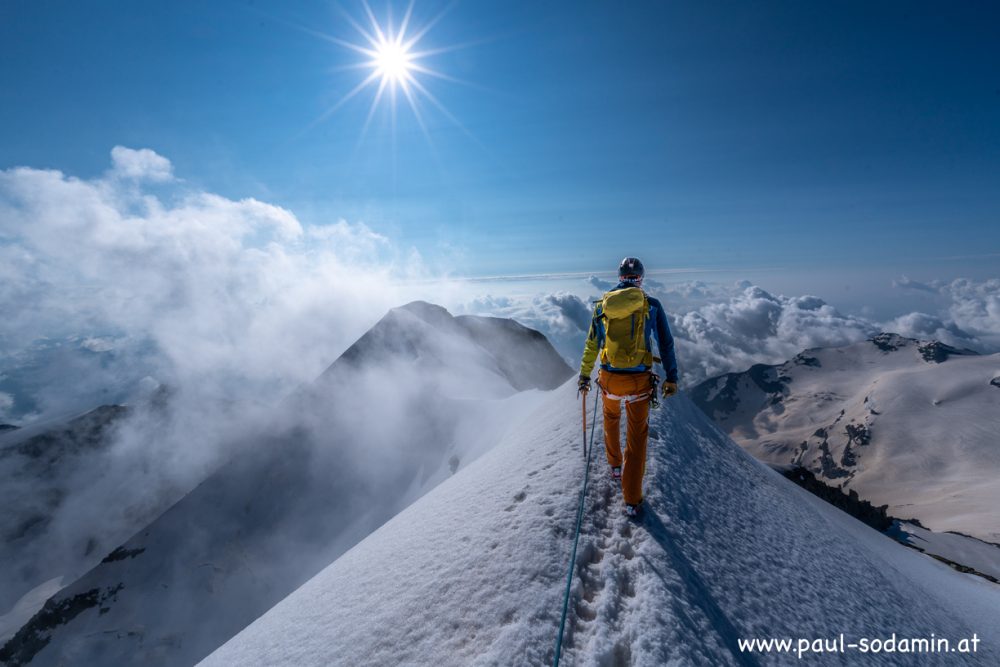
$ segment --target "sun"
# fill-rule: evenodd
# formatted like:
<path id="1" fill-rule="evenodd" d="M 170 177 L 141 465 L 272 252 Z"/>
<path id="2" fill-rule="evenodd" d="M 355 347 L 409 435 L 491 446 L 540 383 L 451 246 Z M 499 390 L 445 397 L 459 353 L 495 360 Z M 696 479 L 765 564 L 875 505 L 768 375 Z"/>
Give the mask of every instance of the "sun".
<path id="1" fill-rule="evenodd" d="M 411 61 L 412 57 L 406 45 L 399 42 L 385 41 L 379 44 L 375 50 L 375 57 L 372 63 L 377 73 L 382 79 L 392 85 L 405 84 L 411 76 L 412 65 Z"/>
<path id="2" fill-rule="evenodd" d="M 361 1 L 367 20 L 367 28 L 341 9 L 345 19 L 362 38 L 363 43 L 355 43 L 311 30 L 306 31 L 366 57 L 361 61 L 341 69 L 367 70 L 368 74 L 333 106 L 321 115 L 312 125 L 323 121 L 364 90 L 374 87 L 374 95 L 359 139 L 363 138 L 376 111 L 384 101 L 391 106 L 394 128 L 396 120 L 395 106 L 400 96 L 405 99 L 425 136 L 430 139 L 421 108 L 423 101 L 429 103 L 467 134 L 468 132 L 431 92 L 421 79 L 432 77 L 458 83 L 466 83 L 437 71 L 426 64 L 426 58 L 465 47 L 456 46 L 417 50 L 417 46 L 430 30 L 443 16 L 447 9 L 418 29 L 413 28 L 414 0 L 409 3 L 402 19 L 398 24 L 394 24 L 390 16 L 384 23 L 378 20 L 366 0 Z"/>

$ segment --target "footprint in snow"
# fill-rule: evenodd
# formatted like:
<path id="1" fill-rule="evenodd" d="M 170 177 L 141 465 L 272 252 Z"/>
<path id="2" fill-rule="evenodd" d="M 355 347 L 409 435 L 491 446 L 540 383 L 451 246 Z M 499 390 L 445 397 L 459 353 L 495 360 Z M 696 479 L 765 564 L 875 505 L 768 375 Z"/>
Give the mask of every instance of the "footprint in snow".
<path id="1" fill-rule="evenodd" d="M 505 508 L 505 511 L 509 512 L 514 510 L 518 504 L 522 502 L 526 497 L 526 493 L 523 489 L 515 495 L 513 499 L 515 503 Z"/>

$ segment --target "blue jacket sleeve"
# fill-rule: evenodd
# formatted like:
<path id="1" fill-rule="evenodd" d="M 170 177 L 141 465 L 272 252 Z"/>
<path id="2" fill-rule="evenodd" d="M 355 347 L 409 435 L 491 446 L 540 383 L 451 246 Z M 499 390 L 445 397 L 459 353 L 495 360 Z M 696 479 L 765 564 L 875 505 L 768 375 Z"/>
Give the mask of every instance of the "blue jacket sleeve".
<path id="1" fill-rule="evenodd" d="M 657 299 L 649 298 L 654 314 L 654 335 L 656 339 L 662 363 L 665 373 L 665 381 L 677 383 L 678 379 L 678 371 L 673 339 L 663 307 Z"/>

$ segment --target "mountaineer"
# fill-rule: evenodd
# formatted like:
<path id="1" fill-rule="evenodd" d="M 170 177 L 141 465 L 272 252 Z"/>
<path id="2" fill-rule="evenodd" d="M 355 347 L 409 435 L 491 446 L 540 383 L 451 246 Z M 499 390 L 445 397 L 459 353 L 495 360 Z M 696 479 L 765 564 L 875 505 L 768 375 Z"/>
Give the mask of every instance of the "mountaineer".
<path id="1" fill-rule="evenodd" d="M 582 392 L 590 391 L 591 372 L 600 354 L 600 367 L 597 383 L 602 392 L 606 455 L 613 478 L 621 480 L 626 516 L 635 517 L 639 515 L 643 498 L 642 483 L 645 467 L 650 403 L 657 404 L 657 377 L 653 372 L 654 359 L 650 338 L 656 339 L 665 375 L 661 393 L 665 398 L 676 394 L 678 374 L 673 338 L 661 303 L 641 290 L 644 268 L 639 258 L 627 257 L 620 264 L 618 285 L 606 293 L 596 305 L 582 358 L 578 386 Z M 627 431 L 624 457 L 620 445 L 621 401 L 626 403 Z"/>

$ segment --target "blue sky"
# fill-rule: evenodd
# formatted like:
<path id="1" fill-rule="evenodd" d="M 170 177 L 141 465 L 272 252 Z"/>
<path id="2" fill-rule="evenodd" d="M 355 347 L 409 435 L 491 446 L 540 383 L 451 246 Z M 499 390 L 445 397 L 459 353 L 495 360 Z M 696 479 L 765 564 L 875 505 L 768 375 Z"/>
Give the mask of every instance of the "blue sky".
<path id="1" fill-rule="evenodd" d="M 406 104 L 398 105 L 393 133 L 389 105 L 380 106 L 363 141 L 358 140 L 375 88 L 369 88 L 320 123 L 314 123 L 366 75 L 343 67 L 361 61 L 357 53 L 308 31 L 361 43 L 342 12 L 364 21 L 362 4 L 333 3 L 29 2 L 7 0 L 0 4 L 0 168 L 29 164 L 89 178 L 106 169 L 111 146 L 149 147 L 170 159 L 180 178 L 231 198 L 253 197 L 289 208 L 306 224 L 360 220 L 402 245 L 416 247 L 429 263 L 465 276 L 586 271 L 610 268 L 625 254 L 638 254 L 653 268 L 691 267 L 744 274 L 778 270 L 790 284 L 819 275 L 854 275 L 859 286 L 876 273 L 881 286 L 902 273 L 920 279 L 996 276 L 1000 271 L 1000 45 L 994 32 L 1000 13 L 992 3 L 758 3 L 462 2 L 452 5 L 421 41 L 419 48 L 463 47 L 427 57 L 425 64 L 465 83 L 423 76 L 421 80 L 462 127 L 423 100 L 426 137 Z M 428 1 L 415 4 L 413 26 L 425 24 L 450 5 Z M 406 3 L 372 3 L 379 20 L 403 15 Z"/>

